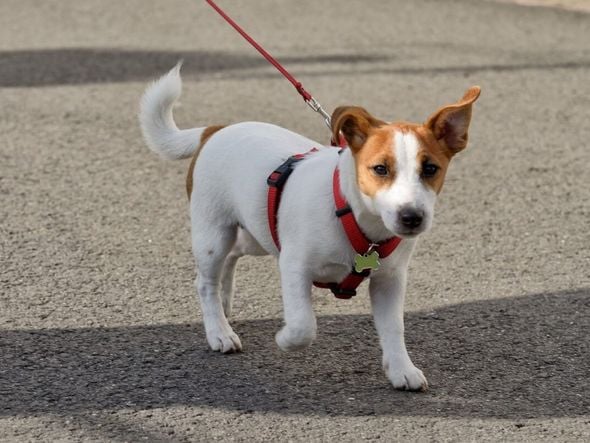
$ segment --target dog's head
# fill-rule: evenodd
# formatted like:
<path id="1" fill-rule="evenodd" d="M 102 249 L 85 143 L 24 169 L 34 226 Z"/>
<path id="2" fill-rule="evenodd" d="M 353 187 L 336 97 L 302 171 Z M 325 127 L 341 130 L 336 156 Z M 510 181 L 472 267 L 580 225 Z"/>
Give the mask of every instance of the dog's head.
<path id="1" fill-rule="evenodd" d="M 344 136 L 354 157 L 357 183 L 363 202 L 369 212 L 380 217 L 388 230 L 401 237 L 412 238 L 431 227 L 436 196 L 441 191 L 451 157 L 466 147 L 473 104 L 480 94 L 480 87 L 471 87 L 458 102 L 441 108 L 422 125 L 402 122 L 387 123 L 374 117 L 361 107 L 347 106 L 337 108 L 332 115 L 333 138 L 337 141 L 340 133 Z"/>

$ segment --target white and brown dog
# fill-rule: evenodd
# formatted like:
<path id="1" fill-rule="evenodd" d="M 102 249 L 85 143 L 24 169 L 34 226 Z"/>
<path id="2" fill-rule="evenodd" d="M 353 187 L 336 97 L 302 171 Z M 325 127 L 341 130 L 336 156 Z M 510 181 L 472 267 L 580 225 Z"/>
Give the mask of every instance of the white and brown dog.
<path id="1" fill-rule="evenodd" d="M 422 390 L 427 388 L 426 377 L 412 362 L 405 348 L 403 314 L 407 268 L 418 235 L 431 227 L 436 197 L 441 190 L 450 159 L 466 147 L 472 107 L 481 90 L 477 87 L 470 88 L 459 102 L 440 108 L 423 124 L 387 123 L 376 118 L 360 107 L 339 107 L 332 115 L 333 136 L 343 135 L 349 147 L 341 152 L 280 127 L 264 123 L 248 122 L 222 127 L 217 126 L 179 130 L 173 121 L 172 108 L 181 93 L 180 65 L 149 87 L 141 102 L 140 123 L 149 148 L 168 159 L 193 158 L 186 184 L 189 193 L 193 249 L 198 268 L 196 287 L 200 298 L 207 339 L 211 349 L 225 353 L 240 351 L 242 344 L 227 320 L 232 306 L 234 271 L 238 258 L 245 255 L 274 255 L 278 257 L 281 278 L 285 325 L 276 335 L 277 346 L 286 351 L 307 347 L 315 339 L 317 327 L 310 294 L 313 282 L 340 282 L 349 274 L 356 255 L 334 210 L 332 180 L 335 169 L 339 168 L 339 185 L 361 230 L 375 244 L 396 235 L 403 240 L 392 254 L 381 260 L 380 267 L 371 274 L 369 289 L 374 319 L 383 352 L 383 365 L 389 380 L 397 389 Z M 281 247 L 279 251 L 272 238 L 267 217 L 267 177 L 290 156 L 315 148 L 320 148 L 297 163 L 282 193 L 282 202 L 278 210 L 278 235 Z"/>

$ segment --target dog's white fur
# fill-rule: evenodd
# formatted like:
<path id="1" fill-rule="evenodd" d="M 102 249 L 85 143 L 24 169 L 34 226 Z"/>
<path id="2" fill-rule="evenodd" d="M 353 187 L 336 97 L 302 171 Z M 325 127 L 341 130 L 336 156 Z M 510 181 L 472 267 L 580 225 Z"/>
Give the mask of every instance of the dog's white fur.
<path id="1" fill-rule="evenodd" d="M 276 335 L 277 346 L 286 351 L 307 347 L 315 339 L 317 327 L 310 296 L 312 282 L 339 282 L 349 274 L 355 254 L 333 209 L 332 176 L 335 167 L 340 167 L 341 188 L 365 234 L 374 241 L 380 241 L 400 233 L 397 224 L 399 208 L 409 205 L 425 212 L 425 222 L 421 230 L 430 227 L 436 194 L 420 181 L 416 156 L 418 142 L 413 134 L 395 134 L 396 178 L 392 186 L 371 198 L 361 192 L 357 185 L 354 157 L 348 148 L 340 156 L 337 150 L 272 124 L 248 122 L 231 125 L 213 134 L 201 150 L 193 171 L 194 188 L 190 197 L 190 208 L 193 252 L 198 266 L 198 276 L 195 282 L 200 299 L 207 339 L 211 348 L 225 353 L 241 350 L 242 345 L 226 319 L 231 310 L 234 271 L 238 258 L 247 254 L 256 255 L 271 254 L 278 257 L 284 306 L 285 325 Z M 407 353 L 404 341 L 403 309 L 407 267 L 416 242 L 414 233 L 403 240 L 394 253 L 381 261 L 381 267 L 372 273 L 369 286 L 373 315 L 383 351 L 383 364 L 388 377 L 395 388 L 415 390 L 427 388 L 427 382 L 421 370 L 415 367 Z M 205 127 L 179 131 L 172 118 L 172 107 L 182 91 L 178 66 L 149 87 L 141 102 L 140 121 L 145 139 L 152 150 L 169 159 L 185 158 L 195 153 Z M 284 189 L 278 215 L 278 232 L 282 248 L 279 254 L 270 234 L 267 218 L 267 176 L 289 156 L 315 148 L 320 149 L 297 164 Z"/>

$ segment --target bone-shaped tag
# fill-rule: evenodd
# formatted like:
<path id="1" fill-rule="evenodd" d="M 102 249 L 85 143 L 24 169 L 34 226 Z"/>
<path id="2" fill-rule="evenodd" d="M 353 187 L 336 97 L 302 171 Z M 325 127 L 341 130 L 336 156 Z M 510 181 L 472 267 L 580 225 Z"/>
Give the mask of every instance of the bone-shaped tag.
<path id="1" fill-rule="evenodd" d="M 372 253 L 367 253 L 363 255 L 358 254 L 355 256 L 354 265 L 355 270 L 358 274 L 365 270 L 377 270 L 380 265 L 379 258 L 379 254 L 375 251 L 370 252 Z"/>

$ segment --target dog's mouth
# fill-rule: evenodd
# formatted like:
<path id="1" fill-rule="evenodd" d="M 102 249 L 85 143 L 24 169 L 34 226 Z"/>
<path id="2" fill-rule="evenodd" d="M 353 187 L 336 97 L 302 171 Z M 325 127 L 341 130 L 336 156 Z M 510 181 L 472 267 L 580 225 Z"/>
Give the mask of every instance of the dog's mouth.
<path id="1" fill-rule="evenodd" d="M 401 238 L 410 239 L 416 238 L 421 234 L 425 232 L 429 229 L 430 225 L 427 221 L 415 227 L 407 227 L 397 223 L 393 227 L 392 232 L 397 236 Z"/>
<path id="2" fill-rule="evenodd" d="M 399 229 L 401 230 L 396 230 L 396 236 L 397 236 L 404 239 L 410 239 L 415 238 L 419 235 L 424 232 L 424 229 Z"/>

